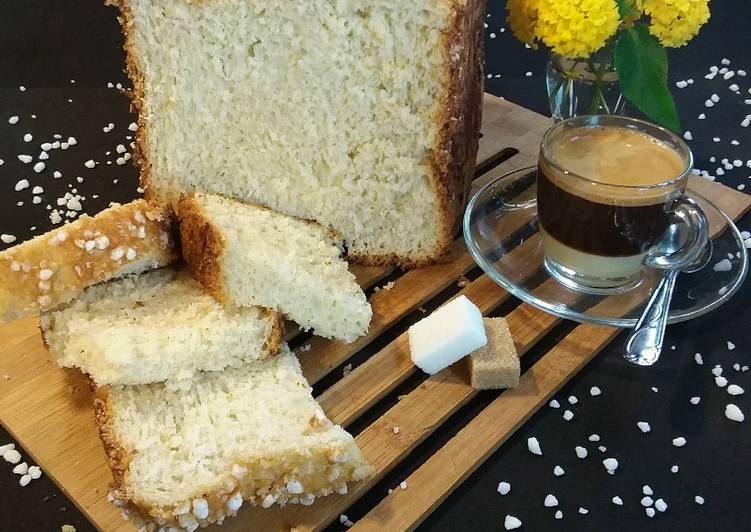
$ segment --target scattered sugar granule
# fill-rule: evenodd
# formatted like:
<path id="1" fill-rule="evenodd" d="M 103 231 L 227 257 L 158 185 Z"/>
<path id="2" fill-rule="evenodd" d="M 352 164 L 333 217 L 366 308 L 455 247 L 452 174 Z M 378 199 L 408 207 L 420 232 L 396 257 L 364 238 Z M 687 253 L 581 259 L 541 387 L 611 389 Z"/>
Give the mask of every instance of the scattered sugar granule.
<path id="1" fill-rule="evenodd" d="M 599 435 L 595 433 L 592 433 L 588 438 L 589 441 L 593 442 L 597 442 L 601 439 Z"/>
<path id="2" fill-rule="evenodd" d="M 14 125 L 14 124 L 18 123 L 19 117 L 14 115 L 14 116 L 9 117 L 8 122 L 9 124 Z"/>
<path id="3" fill-rule="evenodd" d="M 564 469 L 561 467 L 562 466 L 556 465 L 553 470 L 554 475 L 557 476 L 563 476 L 565 473 Z"/>
<path id="4" fill-rule="evenodd" d="M 564 411 L 563 416 L 562 416 L 564 420 L 569 421 L 573 419 L 574 415 L 571 411 L 567 409 L 567 410 Z"/>
<path id="5" fill-rule="evenodd" d="M 664 512 L 667 510 L 668 506 L 666 502 L 661 498 L 660 498 L 656 500 L 654 504 L 656 509 L 660 512 Z"/>
<path id="6" fill-rule="evenodd" d="M 67 140 L 67 144 L 70 146 L 76 145 L 77 143 L 77 142 L 76 138 L 71 136 Z"/>
<path id="7" fill-rule="evenodd" d="M 536 437 L 530 437 L 527 441 L 527 446 L 529 451 L 533 454 L 541 456 L 543 454 L 541 448 L 539 441 Z"/>
<path id="8" fill-rule="evenodd" d="M 705 499 L 701 496 L 698 495 L 694 497 L 694 500 L 696 504 L 703 505 L 705 501 Z"/>
<path id="9" fill-rule="evenodd" d="M 133 131 L 133 132 L 137 131 L 138 127 L 137 123 L 133 122 L 131 122 L 128 126 L 128 130 Z"/>
<path id="10" fill-rule="evenodd" d="M 400 428 L 398 426 L 394 426 L 392 429 L 393 433 L 394 434 L 396 435 L 400 433 Z"/>
<path id="11" fill-rule="evenodd" d="M 719 376 L 715 377 L 715 382 L 717 386 L 722 388 L 723 387 L 727 386 L 728 382 L 726 378 L 722 376 Z"/>
<path id="12" fill-rule="evenodd" d="M 741 367 L 739 363 L 734 363 L 733 365 L 733 369 L 736 371 L 740 371 L 741 369 Z"/>
<path id="13" fill-rule="evenodd" d="M 725 408 L 725 416 L 729 419 L 736 422 L 743 422 L 745 418 L 744 414 L 742 412 L 739 407 L 733 404 L 728 404 Z"/>
<path id="14" fill-rule="evenodd" d="M 645 507 L 649 507 L 653 505 L 654 503 L 653 499 L 649 496 L 646 496 L 641 499 L 640 503 Z"/>
<path id="15" fill-rule="evenodd" d="M 533 73 L 531 71 L 527 71 L 525 74 L 525 77 L 532 77 Z"/>
<path id="16" fill-rule="evenodd" d="M 39 155 L 38 158 L 41 160 L 48 160 L 49 158 L 49 154 L 46 152 L 42 151 Z"/>
<path id="17" fill-rule="evenodd" d="M 651 431 L 651 427 L 649 423 L 645 421 L 639 421 L 638 423 L 637 421 L 637 426 L 643 433 L 647 433 Z"/>
<path id="18" fill-rule="evenodd" d="M 504 522 L 504 526 L 506 530 L 511 530 L 516 529 L 522 526 L 522 521 L 517 518 L 518 517 L 506 514 Z"/>
<path id="19" fill-rule="evenodd" d="M 685 140 L 691 141 L 693 138 L 691 131 L 687 130 L 688 131 L 685 131 L 683 136 Z"/>
<path id="20" fill-rule="evenodd" d="M 404 480 L 400 482 L 399 486 L 401 490 L 406 490 L 408 486 L 407 482 L 408 481 Z"/>
<path id="21" fill-rule="evenodd" d="M 20 191 L 25 189 L 29 187 L 30 185 L 28 180 L 26 179 L 21 179 L 16 183 L 15 188 L 14 186 L 15 191 Z"/>
<path id="22" fill-rule="evenodd" d="M 689 401 L 693 405 L 698 405 L 701 399 L 699 396 L 692 396 Z"/>
<path id="23" fill-rule="evenodd" d="M 670 471 L 674 474 L 679 472 L 679 466 L 677 465 L 672 465 Z"/>
<path id="24" fill-rule="evenodd" d="M 592 386 L 590 389 L 590 395 L 594 397 L 594 396 L 598 396 L 602 393 L 600 388 L 596 386 Z"/>
<path id="25" fill-rule="evenodd" d="M 672 442 L 673 446 L 678 447 L 683 447 L 687 442 L 686 438 L 682 437 L 677 437 L 672 440 Z"/>
<path id="26" fill-rule="evenodd" d="M 713 137 L 713 142 L 717 143 L 721 142 L 721 138 L 719 137 Z"/>
<path id="27" fill-rule="evenodd" d="M 718 376 L 722 375 L 723 371 L 722 367 L 718 365 L 716 365 L 711 371 L 714 376 Z"/>
<path id="28" fill-rule="evenodd" d="M 607 458 L 602 461 L 603 465 L 608 473 L 612 475 L 613 474 L 614 474 L 618 467 L 618 461 L 614 458 Z"/>
<path id="29" fill-rule="evenodd" d="M 703 359 L 701 354 L 697 352 L 696 354 L 695 352 L 694 359 L 697 365 L 703 365 Z"/>
<path id="30" fill-rule="evenodd" d="M 728 80 L 735 76 L 735 71 L 729 70 L 723 75 L 723 79 L 726 80 Z"/>
<path id="31" fill-rule="evenodd" d="M 715 105 L 713 101 L 711 99 L 707 99 L 705 102 L 705 107 L 710 108 L 714 106 Z"/>
<path id="32" fill-rule="evenodd" d="M 353 364 L 349 363 L 344 366 L 343 365 L 342 372 L 343 376 L 347 376 L 352 370 L 352 365 Z"/>
<path id="33" fill-rule="evenodd" d="M 658 393 L 659 390 L 658 387 L 652 386 L 651 389 L 653 392 Z"/>
<path id="34" fill-rule="evenodd" d="M 705 113 L 700 113 L 697 118 L 700 120 L 705 120 L 706 118 L 706 117 Z"/>
<path id="35" fill-rule="evenodd" d="M 15 242 L 17 239 L 16 235 L 6 234 L 2 233 L 4 234 L 0 234 L 0 239 L 3 243 L 8 244 Z"/>
<path id="36" fill-rule="evenodd" d="M 90 169 L 91 169 L 95 167 L 95 163 L 92 159 L 88 160 L 84 163 L 84 166 Z"/>
<path id="37" fill-rule="evenodd" d="M 550 407 L 553 408 L 560 408 L 560 404 L 556 399 L 552 399 L 549 404 Z"/>
<path id="38" fill-rule="evenodd" d="M 39 186 L 35 186 L 32 190 L 32 194 L 42 194 L 44 191 L 43 187 Z"/>
<path id="39" fill-rule="evenodd" d="M 613 504 L 621 506 L 623 505 L 623 503 L 622 499 L 618 496 L 615 496 L 611 499 Z"/>
<path id="40" fill-rule="evenodd" d="M 572 395 L 568 397 L 568 402 L 573 405 L 578 403 L 578 399 L 574 396 Z"/>
<path id="41" fill-rule="evenodd" d="M 733 342 L 729 341 L 727 341 L 727 349 L 730 350 L 734 350 L 736 346 L 735 345 Z"/>
<path id="42" fill-rule="evenodd" d="M 23 138 L 24 142 L 31 142 L 33 139 L 33 137 L 31 133 L 26 133 Z"/>
<path id="43" fill-rule="evenodd" d="M 580 459 L 583 459 L 587 457 L 588 453 L 587 449 L 581 446 L 576 446 L 575 448 L 575 452 L 576 456 Z"/>
<path id="44" fill-rule="evenodd" d="M 739 86 L 736 84 L 732 84 L 728 87 L 729 89 L 730 90 L 734 92 L 736 92 L 739 90 Z"/>
<path id="45" fill-rule="evenodd" d="M 26 474 L 20 478 L 19 483 L 22 486 L 26 486 L 30 483 L 32 479 L 30 475 Z"/>
<path id="46" fill-rule="evenodd" d="M 554 507 L 558 505 L 558 501 L 556 497 L 555 496 L 551 494 L 547 494 L 544 500 L 544 506 L 547 507 Z"/>
<path id="47" fill-rule="evenodd" d="M 642 489 L 642 493 L 649 496 L 653 495 L 653 491 L 651 487 L 648 485 L 644 485 Z"/>
<path id="48" fill-rule="evenodd" d="M 583 515 L 584 515 L 588 514 L 589 510 L 583 507 L 579 507 L 578 510 L 579 513 Z"/>
<path id="49" fill-rule="evenodd" d="M 728 395 L 729 394 L 735 396 L 744 394 L 744 389 L 741 387 L 735 384 L 730 384 L 727 388 Z"/>
<path id="50" fill-rule="evenodd" d="M 31 477 L 33 479 L 37 479 L 41 477 L 42 471 L 40 467 L 38 466 L 30 466 L 28 469 L 28 473 Z"/>
<path id="51" fill-rule="evenodd" d="M 5 451 L 3 458 L 8 462 L 13 464 L 17 464 L 21 459 L 21 454 L 13 448 Z"/>
<path id="52" fill-rule="evenodd" d="M 687 87 L 688 85 L 688 83 L 686 81 L 682 80 L 675 82 L 676 87 L 682 89 Z"/>
<path id="53" fill-rule="evenodd" d="M 30 163 L 33 159 L 33 157 L 29 155 L 23 154 L 19 155 L 18 154 L 18 158 L 22 163 L 26 164 Z"/>
<path id="54" fill-rule="evenodd" d="M 603 453 L 607 451 L 607 449 L 606 447 L 601 445 L 602 446 L 598 446 L 598 450 Z"/>
<path id="55" fill-rule="evenodd" d="M 3 456 L 6 452 L 10 450 L 15 449 L 15 444 L 13 443 L 8 443 L 10 444 L 5 444 L 1 446 L 0 447 L 0 456 Z"/>
<path id="56" fill-rule="evenodd" d="M 498 493 L 505 496 L 506 495 L 510 492 L 511 488 L 511 484 L 507 482 L 503 481 L 498 484 L 498 485 L 497 489 Z"/>
<path id="57" fill-rule="evenodd" d="M 53 177 L 56 179 L 58 179 L 62 177 L 62 173 L 58 171 L 54 171 L 53 173 Z"/>
<path id="58" fill-rule="evenodd" d="M 563 519 L 563 513 L 561 510 L 557 510 L 554 515 L 554 518 L 559 520 L 562 519 Z"/>
<path id="59" fill-rule="evenodd" d="M 648 508 L 645 508 L 645 512 L 648 517 L 652 518 L 654 517 L 656 513 L 654 508 L 650 507 L 646 507 Z"/>
<path id="60" fill-rule="evenodd" d="M 25 462 L 21 462 L 14 467 L 12 471 L 15 475 L 16 474 L 22 475 L 27 474 L 29 467 L 28 469 L 28 464 Z"/>
<path id="61" fill-rule="evenodd" d="M 733 268 L 731 262 L 727 259 L 723 259 L 717 263 L 713 266 L 713 270 L 716 272 L 724 272 L 729 271 Z"/>
<path id="62" fill-rule="evenodd" d="M 718 94 L 715 93 L 710 96 L 710 100 L 715 103 L 718 103 L 720 100 L 720 98 Z"/>

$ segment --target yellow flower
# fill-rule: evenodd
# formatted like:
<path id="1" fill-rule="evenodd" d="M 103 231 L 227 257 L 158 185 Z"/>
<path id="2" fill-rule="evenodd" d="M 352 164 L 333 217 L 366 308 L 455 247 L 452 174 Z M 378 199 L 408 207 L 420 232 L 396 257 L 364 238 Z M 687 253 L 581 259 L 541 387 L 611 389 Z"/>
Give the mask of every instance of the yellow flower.
<path id="1" fill-rule="evenodd" d="M 708 0 L 644 0 L 645 11 L 650 17 L 649 31 L 666 47 L 682 47 L 697 34 L 702 25 L 708 21 L 710 16 Z"/>
<path id="2" fill-rule="evenodd" d="M 535 28 L 537 21 L 538 14 L 537 12 L 538 0 L 507 0 L 506 7 L 508 13 L 507 20 L 509 26 L 513 33 L 519 40 L 532 46 L 535 46 Z"/>
<path id="3" fill-rule="evenodd" d="M 607 40 L 614 35 L 620 24 L 619 12 L 615 0 L 539 0 L 538 11 L 538 20 L 536 26 L 536 34 L 554 53 L 573 58 L 587 57 L 603 47 Z"/>

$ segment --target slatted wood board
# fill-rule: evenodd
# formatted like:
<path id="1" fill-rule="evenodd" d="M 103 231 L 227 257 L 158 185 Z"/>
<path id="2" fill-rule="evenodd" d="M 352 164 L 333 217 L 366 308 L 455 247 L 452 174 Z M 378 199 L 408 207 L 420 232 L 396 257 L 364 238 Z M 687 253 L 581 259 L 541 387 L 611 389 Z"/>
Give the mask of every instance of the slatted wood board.
<path id="1" fill-rule="evenodd" d="M 25 319 L 0 328 L 0 390 L 0 421 L 100 530 L 134 530 L 105 499 L 112 479 L 94 426 L 89 387 L 79 372 L 59 369 L 51 363 L 42 344 L 35 319 Z M 545 402 L 615 337 L 619 330 L 602 326 L 578 325 L 524 373 L 518 388 L 504 392 L 407 478 L 409 488 L 388 494 L 355 525 L 354 530 L 401 530 L 414 528 Z M 354 268 L 362 287 L 371 287 L 388 276 L 396 279 L 392 289 L 377 291 L 370 298 L 374 313 L 369 333 L 348 346 L 312 336 L 309 350 L 299 354 L 305 376 L 314 385 L 370 344 L 383 345 L 364 362 L 326 388 L 318 398 L 331 420 L 347 427 L 417 371 L 410 361 L 403 319 L 423 304 L 440 304 L 437 298 L 475 266 L 460 237 L 454 244 L 450 262 L 400 274 L 384 268 Z M 352 486 L 348 495 L 324 497 L 312 505 L 268 509 L 248 508 L 222 526 L 226 530 L 318 530 L 328 525 L 400 463 L 454 413 L 475 396 L 461 363 L 421 382 L 383 415 L 360 432 L 356 441 L 375 469 L 374 477 Z M 494 176 L 535 163 L 541 135 L 549 125 L 548 118 L 486 94 L 475 190 Z M 522 303 L 506 315 L 519 353 L 524 356 L 558 324 L 560 319 Z M 738 218 L 751 207 L 750 197 L 717 184 L 695 178 L 690 186 L 716 202 L 733 218 Z M 484 274 L 459 289 L 488 315 L 511 297 Z M 524 224 L 524 220 L 508 220 L 499 231 L 510 237 Z M 529 240 L 514 250 L 509 260 L 522 259 L 534 241 Z M 540 291 L 557 289 L 550 283 L 539 286 Z M 385 343 L 380 337 L 388 331 L 394 339 Z"/>

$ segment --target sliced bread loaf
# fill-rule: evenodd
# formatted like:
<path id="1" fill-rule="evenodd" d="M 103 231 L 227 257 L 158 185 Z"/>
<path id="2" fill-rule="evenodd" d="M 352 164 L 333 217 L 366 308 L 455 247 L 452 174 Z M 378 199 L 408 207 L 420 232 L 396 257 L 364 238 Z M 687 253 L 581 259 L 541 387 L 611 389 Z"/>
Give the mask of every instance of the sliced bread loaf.
<path id="1" fill-rule="evenodd" d="M 119 6 L 135 106 L 140 110 L 138 136 L 142 182 L 150 197 L 176 199 L 180 192 L 195 190 L 220 193 L 334 227 L 341 232 L 351 258 L 364 263 L 414 265 L 435 261 L 448 252 L 467 199 L 477 151 L 481 112 L 484 0 L 337 1 L 309 0 L 280 9 L 278 0 L 107 0 Z"/>
<path id="2" fill-rule="evenodd" d="M 279 352 L 283 334 L 283 323 L 279 313 L 256 307 L 224 307 L 208 294 L 187 274 L 171 269 L 162 269 L 131 276 L 90 287 L 80 297 L 64 307 L 41 315 L 41 329 L 46 343 L 59 366 L 80 368 L 99 386 L 114 384 L 144 384 L 167 381 L 168 386 L 182 386 L 199 371 L 215 371 L 271 356 Z"/>
<path id="3" fill-rule="evenodd" d="M 293 218 L 267 209 L 215 195 L 193 194 L 180 199 L 180 229 L 183 255 L 195 277 L 221 302 L 241 306 L 258 305 L 280 311 L 306 329 L 313 329 L 317 335 L 351 342 L 366 331 L 372 315 L 372 310 L 345 261 L 340 258 L 340 251 L 330 232 L 316 223 Z"/>
<path id="4" fill-rule="evenodd" d="M 87 287 L 100 282 L 130 273 L 135 273 L 171 263 L 177 258 L 172 232 L 172 212 L 170 208 L 138 200 L 124 205 L 113 206 L 92 217 L 84 215 L 71 223 L 8 249 L 0 253 L 0 321 L 11 320 L 54 308 L 71 300 Z"/>
<path id="5" fill-rule="evenodd" d="M 311 389 L 302 376 L 298 361 L 285 346 L 279 356 L 222 372 L 209 372 L 199 375 L 187 390 L 171 390 L 161 384 L 107 387 L 97 389 L 96 418 L 114 476 L 115 486 L 112 496 L 115 503 L 124 506 L 140 526 L 147 522 L 193 530 L 236 514 L 245 501 L 265 507 L 294 503 L 311 504 L 315 498 L 335 492 L 346 493 L 348 482 L 360 480 L 372 472 L 351 436 L 340 427 L 331 423 L 313 398 Z"/>

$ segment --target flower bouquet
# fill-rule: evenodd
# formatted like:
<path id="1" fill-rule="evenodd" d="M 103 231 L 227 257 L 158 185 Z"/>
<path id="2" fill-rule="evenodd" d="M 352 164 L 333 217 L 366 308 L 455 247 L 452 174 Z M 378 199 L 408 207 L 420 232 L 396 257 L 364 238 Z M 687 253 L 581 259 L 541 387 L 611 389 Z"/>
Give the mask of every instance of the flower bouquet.
<path id="1" fill-rule="evenodd" d="M 667 84 L 668 63 L 665 47 L 680 47 L 688 43 L 710 18 L 708 0 L 507 0 L 508 23 L 515 36 L 532 47 L 544 44 L 552 53 L 548 71 L 548 91 L 553 118 L 560 119 L 580 114 L 622 113 L 624 106 L 624 98 L 652 120 L 678 132 L 680 128 L 676 107 Z"/>

